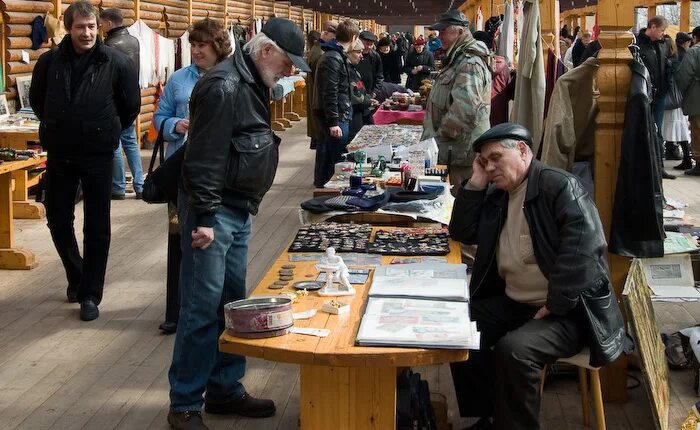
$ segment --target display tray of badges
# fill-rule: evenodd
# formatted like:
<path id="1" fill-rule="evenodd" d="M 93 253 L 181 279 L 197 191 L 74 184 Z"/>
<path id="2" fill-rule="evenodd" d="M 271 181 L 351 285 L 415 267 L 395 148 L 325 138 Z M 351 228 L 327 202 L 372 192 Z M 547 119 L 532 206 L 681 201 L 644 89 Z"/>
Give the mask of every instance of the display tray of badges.
<path id="1" fill-rule="evenodd" d="M 447 255 L 450 251 L 448 233 L 447 229 L 437 229 L 415 228 L 413 229 L 387 229 L 377 230 L 373 242 L 369 243 L 367 250 L 370 253 L 388 255 Z"/>
<path id="2" fill-rule="evenodd" d="M 300 229 L 288 249 L 289 252 L 324 252 L 329 247 L 333 247 L 338 252 L 367 252 L 367 246 L 369 242 L 372 230 L 372 226 L 368 224 L 317 223 L 305 226 Z"/>

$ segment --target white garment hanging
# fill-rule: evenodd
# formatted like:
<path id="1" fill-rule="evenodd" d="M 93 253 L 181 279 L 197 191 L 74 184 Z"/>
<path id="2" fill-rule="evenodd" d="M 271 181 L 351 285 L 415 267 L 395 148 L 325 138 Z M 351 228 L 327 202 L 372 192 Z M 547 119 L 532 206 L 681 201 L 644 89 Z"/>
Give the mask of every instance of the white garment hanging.
<path id="1" fill-rule="evenodd" d="M 159 59 L 157 75 L 158 82 L 165 83 L 175 71 L 175 48 L 174 41 L 159 35 L 159 53 L 158 51 Z"/>
<path id="2" fill-rule="evenodd" d="M 514 14 L 513 7 L 510 1 L 506 0 L 505 2 L 504 19 L 501 26 L 498 48 L 498 55 L 502 56 L 506 59 L 506 63 L 510 66 L 514 59 Z"/>
<path id="3" fill-rule="evenodd" d="M 139 55 L 140 59 L 139 82 L 141 88 L 147 88 L 152 80 L 155 73 L 153 59 L 155 55 L 154 51 L 153 32 L 142 20 L 139 20 L 126 29 L 130 34 L 139 40 Z"/>
<path id="4" fill-rule="evenodd" d="M 181 54 L 180 63 L 182 68 L 189 66 L 191 63 L 191 45 L 189 41 L 189 32 L 186 30 L 180 38 Z"/>
<path id="5" fill-rule="evenodd" d="M 484 19 L 482 10 L 480 5 L 477 11 L 476 25 L 477 31 L 483 31 L 484 29 Z"/>

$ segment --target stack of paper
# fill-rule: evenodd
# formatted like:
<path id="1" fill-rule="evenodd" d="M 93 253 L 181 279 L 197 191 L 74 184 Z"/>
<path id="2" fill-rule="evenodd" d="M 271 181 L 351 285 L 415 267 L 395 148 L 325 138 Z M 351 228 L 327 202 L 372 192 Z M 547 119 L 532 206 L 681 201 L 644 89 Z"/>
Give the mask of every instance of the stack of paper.
<path id="1" fill-rule="evenodd" d="M 376 268 L 369 292 L 369 296 L 384 297 L 400 297 L 427 298 L 441 300 L 467 301 L 469 297 L 468 284 L 467 266 L 463 264 L 429 263 L 420 263 L 418 264 L 406 264 L 386 266 L 380 266 Z"/>
<path id="2" fill-rule="evenodd" d="M 457 302 L 417 299 L 370 297 L 357 336 L 357 344 L 368 346 L 393 346 L 456 349 L 478 349 L 480 344 L 480 335 L 476 328 L 476 323 L 469 320 L 468 302 Z"/>
<path id="3" fill-rule="evenodd" d="M 649 258 L 641 259 L 647 282 L 653 293 L 652 301 L 696 301 L 700 300 L 700 292 L 694 285 L 694 280 L 690 256 L 687 254 L 673 255 L 660 258 Z"/>

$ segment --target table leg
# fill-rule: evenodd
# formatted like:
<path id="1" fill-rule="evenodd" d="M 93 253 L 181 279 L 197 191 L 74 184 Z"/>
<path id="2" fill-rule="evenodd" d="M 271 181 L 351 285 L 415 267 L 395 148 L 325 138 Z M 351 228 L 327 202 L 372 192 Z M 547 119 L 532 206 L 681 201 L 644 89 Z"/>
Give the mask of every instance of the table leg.
<path id="1" fill-rule="evenodd" d="M 36 264 L 34 254 L 30 251 L 21 249 L 13 248 L 13 230 L 12 177 L 10 173 L 0 175 L 0 269 L 32 269 Z"/>
<path id="2" fill-rule="evenodd" d="M 45 215 L 45 209 L 42 203 L 29 202 L 29 195 L 28 191 L 30 187 L 37 184 L 40 178 L 40 174 L 30 178 L 27 170 L 22 169 L 17 171 L 12 172 L 12 179 L 14 180 L 13 203 L 13 215 L 15 219 L 42 219 Z"/>
<path id="3" fill-rule="evenodd" d="M 302 430 L 328 429 L 337 430 L 394 429 L 396 408 L 396 369 L 392 367 L 382 368 L 370 368 L 358 367 L 354 368 L 307 365 L 301 365 L 300 374 L 300 421 Z"/>

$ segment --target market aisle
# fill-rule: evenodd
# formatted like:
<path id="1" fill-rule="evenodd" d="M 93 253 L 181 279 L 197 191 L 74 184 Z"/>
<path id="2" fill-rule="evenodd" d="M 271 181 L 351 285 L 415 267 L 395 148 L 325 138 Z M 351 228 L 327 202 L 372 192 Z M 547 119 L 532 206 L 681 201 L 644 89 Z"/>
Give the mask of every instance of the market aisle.
<path id="1" fill-rule="evenodd" d="M 165 429 L 168 400 L 167 369 L 170 363 L 173 336 L 161 336 L 156 328 L 163 318 L 165 298 L 166 213 L 164 207 L 129 199 L 113 203 L 112 226 L 113 231 L 105 297 L 98 320 L 88 323 L 79 321 L 77 306 L 65 302 L 65 277 L 44 221 L 18 220 L 17 243 L 34 250 L 41 265 L 32 271 L 0 271 L 0 428 L 5 429 Z M 254 220 L 249 256 L 248 285 L 254 287 L 268 266 L 288 243 L 299 226 L 298 204 L 311 196 L 314 152 L 308 149 L 306 125 L 304 120 L 282 134 L 281 159 L 275 183 Z M 278 406 L 278 414 L 266 420 L 249 420 L 204 416 L 211 429 L 298 429 L 299 403 L 298 366 L 250 359 L 245 382 L 252 394 L 272 397 Z M 557 380 L 547 386 L 543 403 L 542 424 L 545 429 L 582 428 L 580 405 L 576 381 Z M 630 391 L 630 402 L 624 405 L 605 404 L 609 429 L 651 429 L 650 415 L 642 387 Z M 687 414 L 688 388 L 684 373 L 672 372 L 672 424 Z M 454 406 L 452 384 L 448 366 L 433 366 L 419 369 L 430 382 L 432 390 L 445 394 Z M 658 318 L 669 329 L 691 320 L 691 315 L 700 315 L 697 307 L 684 309 L 689 304 L 674 304 Z M 678 181 L 673 184 L 679 194 L 692 192 L 695 183 Z M 449 413 L 456 430 L 469 422 L 457 419 L 453 408 Z M 75 226 L 80 232 L 83 222 L 78 219 Z"/>

